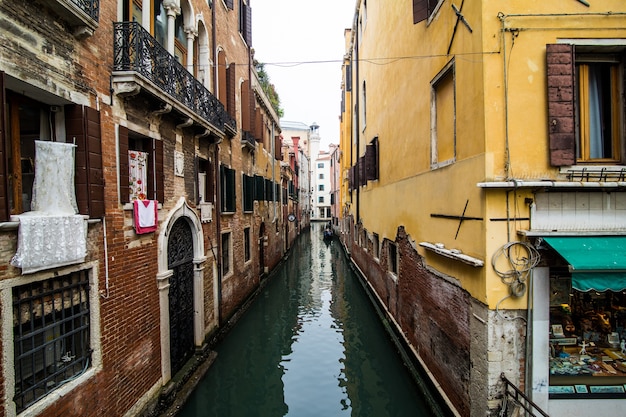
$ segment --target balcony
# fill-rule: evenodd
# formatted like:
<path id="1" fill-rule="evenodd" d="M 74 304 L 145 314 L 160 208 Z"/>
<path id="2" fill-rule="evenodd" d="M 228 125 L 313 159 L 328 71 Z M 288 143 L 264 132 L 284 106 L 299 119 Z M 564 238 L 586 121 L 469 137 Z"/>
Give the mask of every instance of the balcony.
<path id="1" fill-rule="evenodd" d="M 114 27 L 114 61 L 112 77 L 113 88 L 116 94 L 123 97 L 139 94 L 145 94 L 157 102 L 162 112 L 171 111 L 176 112 L 184 124 L 208 131 L 221 138 L 226 134 L 234 136 L 237 130 L 236 121 L 228 114 L 220 101 L 137 22 L 115 22 Z"/>
<path id="2" fill-rule="evenodd" d="M 83 39 L 92 35 L 98 26 L 99 16 L 99 6 L 100 0 L 46 0 L 46 3 L 69 23 L 74 29 L 74 36 L 79 39 Z"/>
<path id="3" fill-rule="evenodd" d="M 251 132 L 243 130 L 242 133 L 241 141 L 242 147 L 246 147 L 253 151 L 256 149 L 256 141 L 254 137 Z"/>

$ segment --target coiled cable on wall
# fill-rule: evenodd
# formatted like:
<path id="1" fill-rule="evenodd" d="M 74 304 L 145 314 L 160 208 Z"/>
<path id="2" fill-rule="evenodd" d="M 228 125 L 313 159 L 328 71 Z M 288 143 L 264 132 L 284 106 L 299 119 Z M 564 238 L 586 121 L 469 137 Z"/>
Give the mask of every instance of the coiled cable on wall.
<path id="1" fill-rule="evenodd" d="M 512 241 L 504 245 L 496 251 L 492 257 L 492 268 L 501 279 L 503 283 L 509 287 L 509 294 L 498 302 L 496 306 L 496 312 L 499 316 L 499 305 L 506 299 L 510 297 L 520 297 L 525 294 L 527 287 L 526 281 L 530 272 L 540 261 L 541 256 L 537 250 L 529 243 L 517 241 Z"/>

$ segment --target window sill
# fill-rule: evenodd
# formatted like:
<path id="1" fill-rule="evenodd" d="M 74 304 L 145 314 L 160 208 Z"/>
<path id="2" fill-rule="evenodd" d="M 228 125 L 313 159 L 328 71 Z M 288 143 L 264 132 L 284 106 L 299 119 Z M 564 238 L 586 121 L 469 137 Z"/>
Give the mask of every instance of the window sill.
<path id="1" fill-rule="evenodd" d="M 420 242 L 419 245 L 439 255 L 462 262 L 475 267 L 484 267 L 484 261 L 467 255 L 462 254 L 460 250 L 454 249 L 447 249 L 441 244 L 434 244 L 427 242 Z"/>

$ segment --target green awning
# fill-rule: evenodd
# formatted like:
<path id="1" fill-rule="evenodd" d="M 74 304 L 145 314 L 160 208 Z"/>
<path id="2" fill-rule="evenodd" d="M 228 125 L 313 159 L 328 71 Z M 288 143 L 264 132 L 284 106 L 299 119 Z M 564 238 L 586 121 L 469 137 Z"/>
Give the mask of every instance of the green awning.
<path id="1" fill-rule="evenodd" d="M 621 291 L 626 289 L 626 236 L 580 236 L 576 237 L 544 237 L 544 241 L 560 254 L 570 265 L 570 269 L 572 273 L 572 287 L 580 291 Z"/>

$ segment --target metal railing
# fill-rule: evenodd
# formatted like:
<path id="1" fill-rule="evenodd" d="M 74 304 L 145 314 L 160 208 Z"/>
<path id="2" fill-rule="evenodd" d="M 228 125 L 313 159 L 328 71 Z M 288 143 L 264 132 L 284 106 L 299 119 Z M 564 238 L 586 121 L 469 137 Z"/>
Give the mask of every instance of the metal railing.
<path id="1" fill-rule="evenodd" d="M 97 22 L 99 19 L 99 0 L 69 0 L 73 3 L 95 21 Z"/>
<path id="2" fill-rule="evenodd" d="M 515 408 L 521 407 L 525 412 L 524 416 L 537 417 L 541 416 L 545 417 L 549 417 L 549 415 L 533 402 L 518 388 L 502 373 L 501 378 L 504 384 L 503 393 L 502 392 L 503 400 L 502 407 L 499 414 L 500 417 L 512 415 Z"/>
<path id="3" fill-rule="evenodd" d="M 581 169 L 572 169 L 567 171 L 567 177 L 569 181 L 584 181 L 589 182 L 593 181 L 604 182 L 621 182 L 626 181 L 626 168 L 621 168 L 617 167 L 614 169 L 609 169 L 605 167 L 596 168 L 590 167 L 585 167 Z"/>
<path id="4" fill-rule="evenodd" d="M 251 147 L 252 149 L 256 148 L 256 141 L 254 137 L 251 132 L 247 131 L 244 130 L 243 132 L 242 130 L 241 143 Z"/>
<path id="5" fill-rule="evenodd" d="M 222 103 L 171 54 L 137 22 L 114 22 L 114 62 L 113 71 L 132 71 L 136 72 L 152 82 L 166 94 L 177 100 L 200 117 L 219 129 L 223 129 L 228 126 L 236 132 L 236 122 L 225 109 Z"/>

